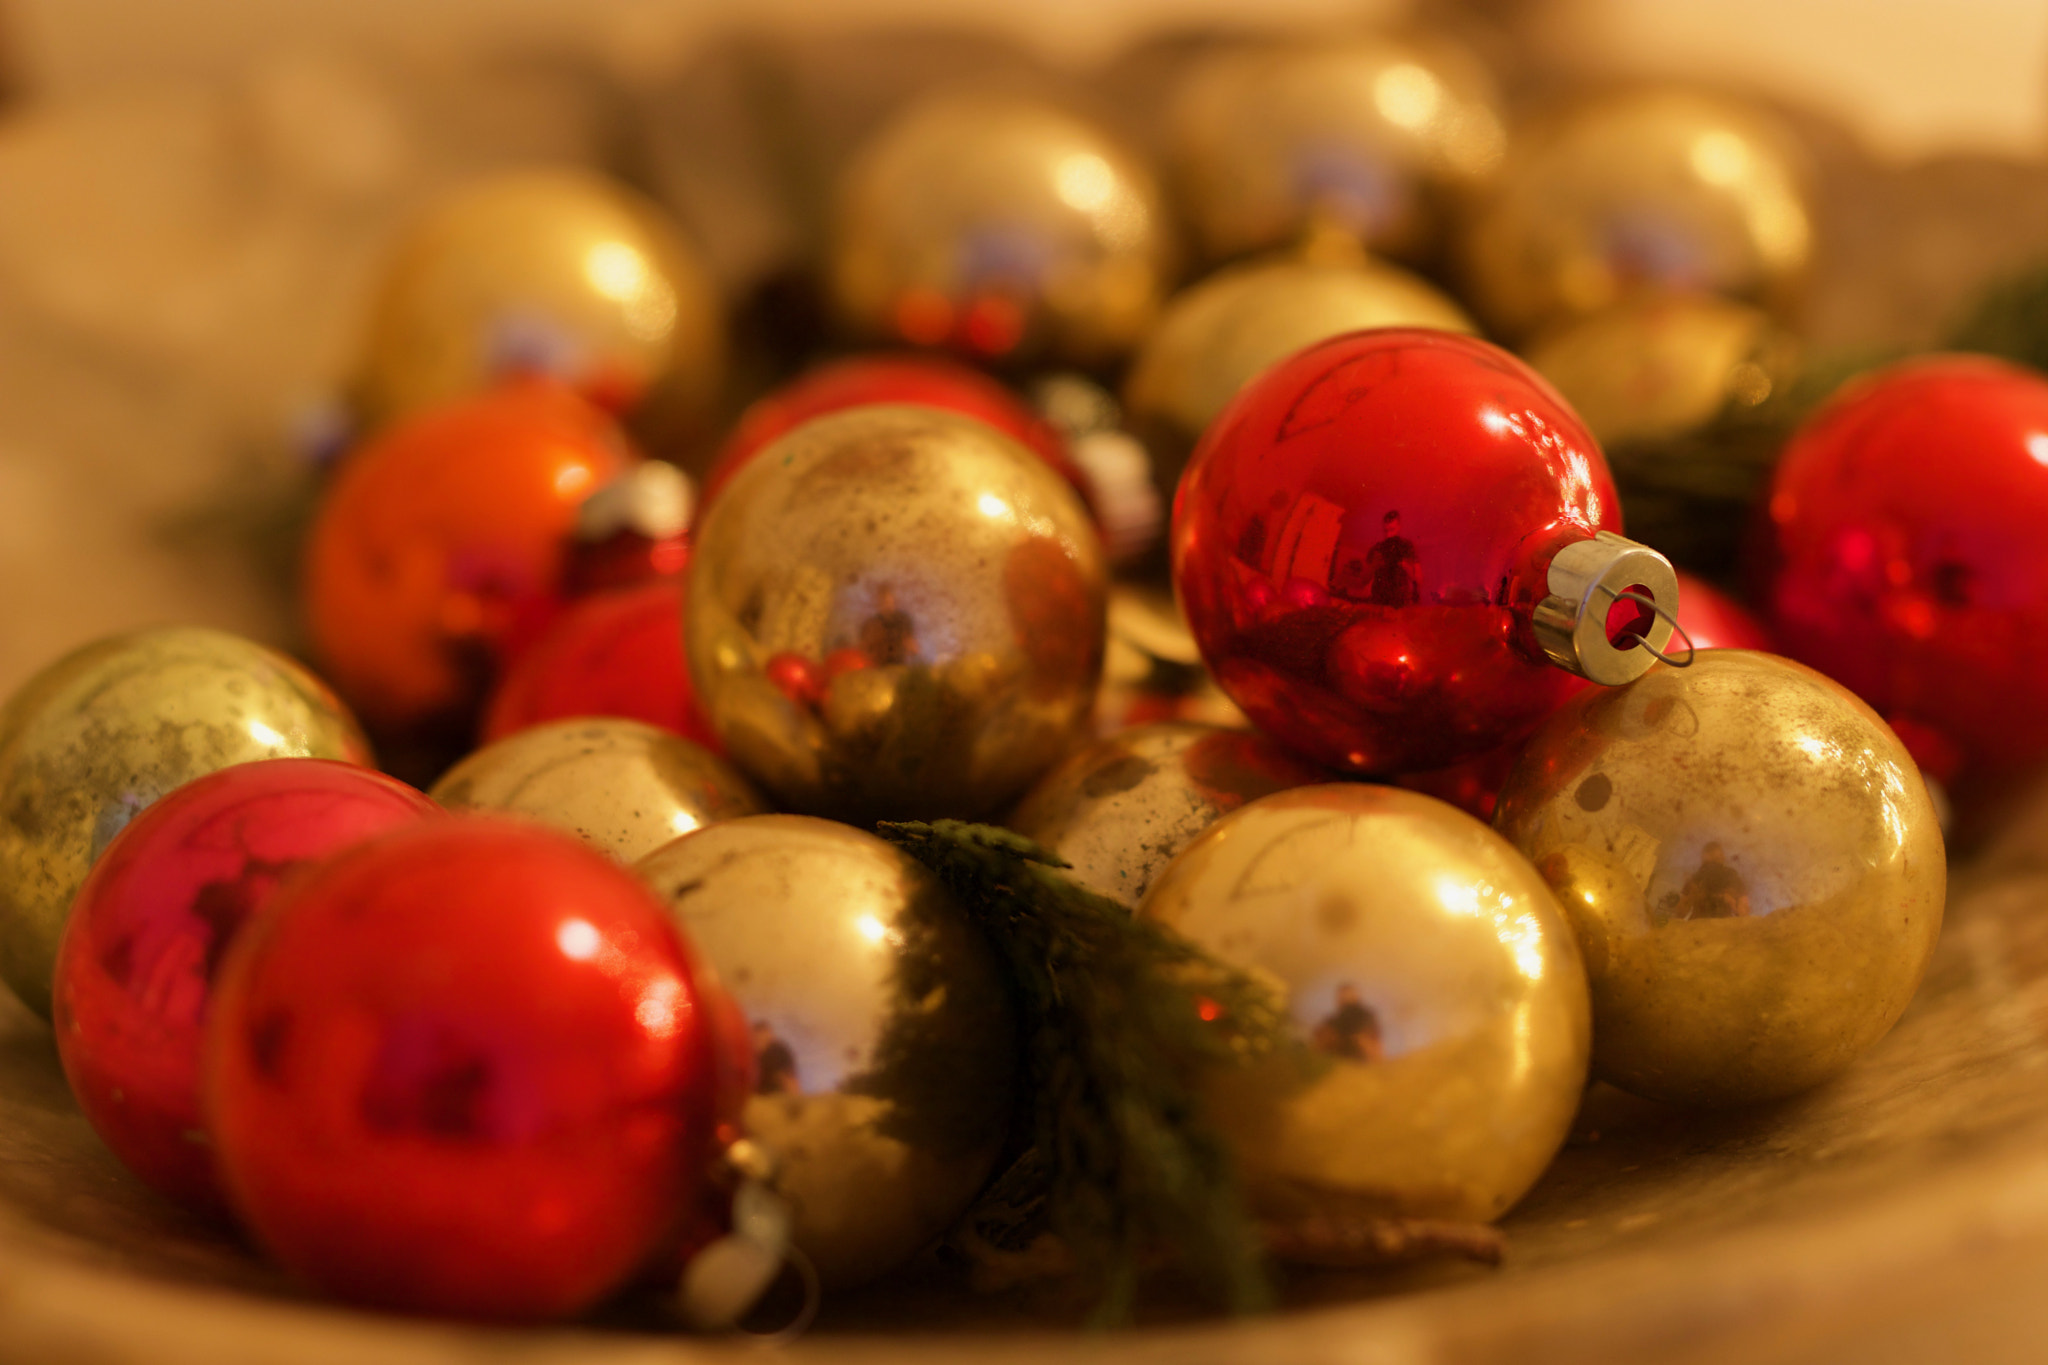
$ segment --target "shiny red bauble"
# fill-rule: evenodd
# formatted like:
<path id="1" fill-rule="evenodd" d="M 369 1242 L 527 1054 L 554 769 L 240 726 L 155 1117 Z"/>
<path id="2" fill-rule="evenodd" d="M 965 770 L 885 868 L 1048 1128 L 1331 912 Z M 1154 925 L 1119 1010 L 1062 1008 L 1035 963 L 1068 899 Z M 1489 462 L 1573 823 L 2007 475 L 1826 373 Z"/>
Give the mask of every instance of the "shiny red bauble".
<path id="1" fill-rule="evenodd" d="M 510 1320 L 553 1319 L 591 1307 L 673 1243 L 700 1205 L 723 1106 L 735 1089 L 716 988 L 678 936 L 661 902 L 626 870 L 567 835 L 511 820 L 455 815 L 401 830 L 350 851 L 282 891 L 234 944 L 218 990 L 207 1050 L 209 1115 L 233 1206 L 263 1245 L 302 1279 L 353 1301 L 407 1310 Z"/>
<path id="2" fill-rule="evenodd" d="M 1776 653 L 1771 633 L 1747 608 L 1725 593 L 1692 575 L 1679 571 L 1676 575 L 1679 587 L 1678 626 L 1694 649 L 1732 648 Z M 1683 641 L 1671 646 L 1682 654 Z"/>
<path id="3" fill-rule="evenodd" d="M 723 748 L 698 704 L 683 652 L 681 587 L 676 579 L 657 579 L 632 587 L 599 593 L 577 600 L 506 672 L 486 709 L 481 737 L 485 744 L 543 722 L 586 716 L 619 716 L 654 724 L 721 753 Z"/>
<path id="4" fill-rule="evenodd" d="M 1576 680 L 1546 659 L 1529 623 L 1558 550 L 1620 526 L 1619 502 L 1600 448 L 1562 398 L 1530 368 L 1497 347 L 1463 336 L 1412 328 L 1341 335 L 1284 359 L 1245 387 L 1206 432 L 1178 488 L 1172 536 L 1173 575 L 1194 636 L 1218 683 L 1262 730 L 1320 763 L 1362 774 L 1442 767 L 1523 735 L 1562 700 Z"/>
<path id="5" fill-rule="evenodd" d="M 1755 563 L 1759 598 L 1783 652 L 1847 685 L 1894 725 L 1929 772 L 1962 795 L 2048 762 L 2048 417 L 2048 377 L 1984 357 L 1940 356 L 1903 363 L 1851 384 L 1794 434 L 1770 484 Z"/>
<path id="6" fill-rule="evenodd" d="M 812 419 L 853 407 L 883 403 L 920 405 L 963 414 L 992 426 L 1036 452 L 1086 497 L 1087 487 L 1059 432 L 998 381 L 958 362 L 927 356 L 886 354 L 855 357 L 822 365 L 753 404 L 741 417 L 706 479 L 703 500 L 706 505 L 744 464 L 778 437 Z"/>
<path id="7" fill-rule="evenodd" d="M 77 1102 L 108 1147 L 152 1187 L 197 1209 L 224 1212 L 211 1143 L 201 1117 L 200 1072 L 203 1033 L 218 968 L 236 932 L 285 877 L 306 865 L 439 809 L 421 793 L 367 769 L 324 759 L 286 758 L 232 766 L 187 783 L 145 809 L 111 841 L 77 894 L 60 944 L 53 985 L 54 1026 L 59 1055 Z"/>

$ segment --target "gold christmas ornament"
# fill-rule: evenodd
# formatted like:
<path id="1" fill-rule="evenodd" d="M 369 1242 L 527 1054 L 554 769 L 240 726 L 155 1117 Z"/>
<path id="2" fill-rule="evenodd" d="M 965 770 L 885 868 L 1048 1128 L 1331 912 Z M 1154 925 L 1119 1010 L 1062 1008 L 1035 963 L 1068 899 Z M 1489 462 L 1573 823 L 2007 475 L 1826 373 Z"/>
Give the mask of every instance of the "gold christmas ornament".
<path id="1" fill-rule="evenodd" d="M 829 250 L 829 287 L 835 307 L 852 330 L 867 337 L 927 346 L 947 345 L 984 358 L 1096 365 L 1116 360 L 1137 344 L 1154 320 L 1170 273 L 1172 251 L 1153 180 L 1135 156 L 1093 125 L 1055 106 L 1019 97 L 952 93 L 919 101 L 881 131 L 851 164 L 840 187 Z"/>
<path id="2" fill-rule="evenodd" d="M 1705 650 L 1684 670 L 1660 665 L 1625 688 L 1585 690 L 1538 729 L 1500 795 L 1496 826 L 1534 861 L 1567 909 L 1584 952 L 1595 1006 L 1595 1072 L 1616 1085 L 1651 1098 L 1690 1104 L 1736 1104 L 1789 1095 L 1833 1077 L 1892 1026 L 1918 987 L 1942 921 L 1947 867 L 1936 815 L 1918 771 L 1895 735 L 1845 688 L 1788 659 L 1742 650 Z"/>
<path id="3" fill-rule="evenodd" d="M 876 404 L 817 419 L 784 436 L 747 465 L 708 508 L 697 530 L 685 617 L 689 661 L 698 695 L 731 760 L 784 806 L 864 824 L 880 819 L 975 818 L 1002 808 L 1076 742 L 1093 700 L 1103 658 L 1105 577 L 1102 550 L 1085 509 L 1066 483 L 1039 458 L 980 421 L 924 407 Z"/>
<path id="4" fill-rule="evenodd" d="M 1502 174 L 1471 218 L 1462 245 L 1469 300 L 1481 317 L 1502 332 L 1520 337 L 1549 324 L 1600 311 L 1635 293 L 1671 289 L 1721 293 L 1781 310 L 1795 303 L 1810 261 L 1812 229 L 1800 153 L 1788 132 L 1761 110 L 1735 101 L 1670 90 L 1651 90 L 1600 100 L 1552 120 L 1521 137 Z"/>
<path id="5" fill-rule="evenodd" d="M 1442 802 L 1400 789 L 1347 783 L 1298 788 L 1260 799 L 1217 822 L 1159 876 L 1141 909 L 1225 961 L 1270 980 L 1299 1029 L 1302 1047 L 1220 1073 L 1209 1094 L 1209 1117 L 1232 1147 L 1252 1203 L 1274 1217 L 1382 1215 L 1489 1221 L 1509 1209 L 1534 1182 L 1564 1140 L 1584 1086 L 1590 1044 L 1586 976 L 1563 912 L 1537 872 L 1486 826 Z"/>
<path id="6" fill-rule="evenodd" d="M 1248 263 L 1222 270 L 1176 295 L 1134 359 L 1123 388 L 1127 421 L 1153 452 L 1156 478 L 1170 491 L 1195 444 L 1214 418 L 1246 382 L 1283 358 L 1311 344 L 1342 333 L 1376 327 L 1428 327 L 1474 334 L 1479 329 L 1458 305 L 1419 277 L 1394 267 L 1360 258 L 1350 261 L 1316 261 L 1287 258 Z"/>
<path id="7" fill-rule="evenodd" d="M 830 1289 L 883 1275 L 951 1227 L 983 1184 L 1001 1147 L 1013 1098 L 1017 1037 L 1005 981 L 992 950 L 943 887 L 915 861 L 871 835 L 823 819 L 770 815 L 722 823 L 670 843 L 635 868 L 670 905 L 681 928 L 714 968 L 752 1027 L 757 1087 L 744 1112 L 745 1131 L 775 1155 L 794 1214 L 792 1239 Z"/>
<path id="8" fill-rule="evenodd" d="M 1166 110 L 1168 161 L 1177 197 L 1206 258 L 1214 260 L 1291 245 L 1309 237 L 1336 232 L 1379 252 L 1415 258 L 1432 252 L 1453 199 L 1485 182 L 1500 167 L 1506 140 L 1491 77 L 1473 54 L 1446 40 L 1380 36 L 1231 48 L 1193 66 Z"/>
<path id="9" fill-rule="evenodd" d="M 1165 865 L 1216 820 L 1252 800 L 1284 789 L 1328 781 L 1330 776 L 1249 731 L 1169 721 L 1124 730 L 1073 755 L 1038 783 L 1005 823 L 1071 864 L 1067 875 L 1087 889 L 1135 908 Z"/>
<path id="10" fill-rule="evenodd" d="M 724 366 L 722 307 L 707 269 L 658 207 L 607 179 L 581 170 L 549 169 L 500 173 L 458 187 L 419 217 L 393 247 L 376 292 L 357 367 L 355 392 L 372 425 L 486 389 L 506 372 L 539 370 L 554 375 L 603 406 L 622 411 L 655 394 L 676 413 L 702 415 L 715 397 Z"/>
<path id="11" fill-rule="evenodd" d="M 631 863 L 680 836 L 717 821 L 764 813 L 769 809 L 741 775 L 705 748 L 654 726 L 630 719 L 591 717 L 533 726 L 479 749 L 446 773 L 428 794 L 450 810 L 478 810 L 520 815 L 572 834 L 621 861 Z"/>
<path id="12" fill-rule="evenodd" d="M 47 1018 L 56 950 L 74 894 L 102 849 L 143 808 L 187 782 L 230 765 L 272 758 L 319 757 L 368 765 L 371 753 L 354 720 L 325 684 L 290 659 L 253 642 L 215 630 L 182 627 L 146 630 L 101 640 L 67 655 L 31 678 L 0 710 L 0 974 L 23 1002 Z"/>

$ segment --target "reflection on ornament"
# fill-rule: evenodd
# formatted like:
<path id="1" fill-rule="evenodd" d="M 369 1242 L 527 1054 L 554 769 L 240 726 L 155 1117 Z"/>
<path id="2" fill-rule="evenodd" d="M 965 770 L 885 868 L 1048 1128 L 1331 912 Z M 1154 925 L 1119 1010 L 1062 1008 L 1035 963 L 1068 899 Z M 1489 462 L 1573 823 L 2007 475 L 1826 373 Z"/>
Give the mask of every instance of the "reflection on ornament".
<path id="1" fill-rule="evenodd" d="M 568 833 L 623 862 L 632 862 L 677 837 L 717 821 L 763 813 L 767 807 L 744 779 L 710 751 L 651 725 L 628 719 L 587 717 L 531 727 L 488 745 L 453 767 L 429 793 L 450 810 L 494 811 L 530 819 Z"/>
<path id="2" fill-rule="evenodd" d="M 1565 916 L 1534 869 L 1487 827 L 1440 802 L 1393 788 L 1337 783 L 1268 795 L 1221 819 L 1163 872 L 1141 908 L 1228 963 L 1251 971 L 1280 991 L 1301 1036 L 1301 1048 L 1219 1073 L 1211 1084 L 1209 1116 L 1231 1146 L 1254 1206 L 1273 1216 L 1402 1216 L 1486 1220 L 1502 1215 L 1528 1189 L 1562 1144 L 1584 1086 L 1590 1039 L 1586 979 Z"/>
<path id="3" fill-rule="evenodd" d="M 911 858 L 870 835 L 833 822 L 797 816 L 767 816 L 722 824 L 673 842 L 640 862 L 635 869 L 669 904 L 678 923 L 730 990 L 754 1030 L 756 1093 L 745 1109 L 745 1130 L 779 1159 L 780 1184 L 795 1209 L 794 1241 L 829 1287 L 841 1287 L 883 1275 L 950 1227 L 985 1181 L 1001 1145 L 1012 1100 L 1015 1024 L 1003 976 L 991 950 L 942 886 Z"/>
<path id="4" fill-rule="evenodd" d="M 686 616 L 689 660 L 699 696 L 732 760 L 786 806 L 858 820 L 986 816 L 1013 798 L 1072 744 L 1093 700 L 1103 657 L 1105 585 L 1101 546 L 1078 498 L 1042 461 L 983 422 L 929 408 L 880 404 L 820 418 L 787 435 L 739 473 L 706 512 L 698 531 Z"/>
<path id="5" fill-rule="evenodd" d="M 323 683 L 283 655 L 236 636 L 199 628 L 163 628 L 116 636 L 84 647 L 41 670 L 14 694 L 0 713 L 0 977 L 37 1013 L 49 1015 L 53 964 L 71 902 L 95 858 L 139 811 L 191 780 L 232 765 L 270 758 L 315 756 L 368 765 L 371 754 L 352 717 Z"/>
<path id="6" fill-rule="evenodd" d="M 1947 866 L 1937 818 L 1923 781 L 1897 737 L 1845 689 L 1798 664 L 1742 649 L 1702 651 L 1686 670 L 1660 666 L 1623 689 L 1588 689 L 1539 728 L 1502 793 L 1495 824 L 1540 869 L 1571 917 L 1591 978 L 1595 1019 L 1594 1066 L 1600 1076 L 1635 1093 L 1678 1103 L 1738 1104 L 1792 1094 L 1833 1077 L 1890 1028 L 1917 989 L 1942 921 Z"/>
<path id="7" fill-rule="evenodd" d="M 992 360 L 1048 359 L 1086 365 L 1110 362 L 1131 350 L 1151 325 L 1165 288 L 1171 250 L 1151 177 L 1131 153 L 1079 117 L 1038 101 L 995 95 L 941 95 L 916 103 L 880 132 L 851 165 L 840 188 L 830 243 L 829 282 L 833 301 L 848 325 L 863 336 L 922 346 L 945 345 Z"/>

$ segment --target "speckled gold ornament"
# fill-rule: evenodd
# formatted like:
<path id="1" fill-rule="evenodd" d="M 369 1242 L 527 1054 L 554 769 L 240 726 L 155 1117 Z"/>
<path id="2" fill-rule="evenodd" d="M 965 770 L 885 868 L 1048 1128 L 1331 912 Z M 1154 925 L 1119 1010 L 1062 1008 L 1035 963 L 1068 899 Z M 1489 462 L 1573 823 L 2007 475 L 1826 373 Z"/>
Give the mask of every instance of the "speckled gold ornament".
<path id="1" fill-rule="evenodd" d="M 1583 691 L 1538 729 L 1500 795 L 1496 826 L 1538 865 L 1569 913 L 1585 955 L 1595 1009 L 1595 1070 L 1618 1086 L 1653 1098 L 1695 1104 L 1739 1104 L 1791 1094 L 1833 1077 L 1892 1026 L 1917 988 L 1941 926 L 1946 880 L 1944 848 L 1935 813 L 1917 769 L 1894 734 L 1852 694 L 1814 671 L 1775 656 L 1740 650 L 1705 650 L 1683 671 L 1660 665 L 1627 687 Z"/>
<path id="2" fill-rule="evenodd" d="M 672 840 L 713 822 L 764 813 L 769 809 L 743 777 L 707 749 L 657 727 L 622 717 L 586 717 L 531 727 L 479 749 L 446 773 L 428 794 L 451 810 L 481 810 L 519 815 L 570 833 L 623 862 L 633 862 Z"/>
<path id="3" fill-rule="evenodd" d="M 1167 109 L 1168 161 L 1177 197 L 1206 257 L 1213 260 L 1289 245 L 1312 235 L 1336 231 L 1382 253 L 1426 256 L 1440 235 L 1452 199 L 1489 179 L 1501 163 L 1506 140 L 1490 75 L 1469 51 L 1440 39 L 1374 36 L 1228 48 L 1191 68 Z"/>
<path id="4" fill-rule="evenodd" d="M 67 655 L 31 678 L 0 710 L 0 974 L 25 1004 L 47 1017 L 56 950 L 73 896 L 99 852 L 139 811 L 186 782 L 230 765 L 271 758 L 317 757 L 369 764 L 369 748 L 348 711 L 323 683 L 289 658 L 250 641 L 210 629 L 176 627 L 140 631 L 95 642 Z"/>
<path id="5" fill-rule="evenodd" d="M 1560 390 L 1604 447 L 1667 441 L 1698 430 L 1733 408 L 1756 407 L 1782 391 L 1795 376 L 1797 344 L 1760 309 L 1702 293 L 1634 299 L 1552 330 L 1529 345 L 1524 357 Z"/>
<path id="6" fill-rule="evenodd" d="M 1004 823 L 1072 864 L 1067 874 L 1087 889 L 1135 908 L 1164 866 L 1216 820 L 1252 800 L 1288 788 L 1328 781 L 1329 776 L 1249 731 L 1180 722 L 1161 722 L 1125 730 L 1073 755 L 1037 784 Z"/>
<path id="7" fill-rule="evenodd" d="M 1000 1150 L 1012 1101 L 1017 1038 L 1007 988 L 992 951 L 943 887 L 915 861 L 873 836 L 833 822 L 797 816 L 763 816 L 724 823 L 674 841 L 635 867 L 670 905 L 680 926 L 717 972 L 751 1025 L 758 1077 L 743 1117 L 746 1132 L 774 1153 L 794 1214 L 793 1241 L 830 1289 L 885 1274 L 951 1226 L 979 1190 Z"/>
<path id="8" fill-rule="evenodd" d="M 1173 255 L 1153 182 L 1134 154 L 1085 120 L 1053 105 L 1011 95 L 945 94 L 918 101 L 880 132 L 850 166 L 840 187 L 830 240 L 828 285 L 842 319 L 861 336 L 922 345 L 948 345 L 982 357 L 1095 365 L 1114 360 L 1131 350 L 1152 323 L 1164 294 Z"/>
<path id="9" fill-rule="evenodd" d="M 1457 304 L 1417 276 L 1391 266 L 1366 260 L 1316 261 L 1289 258 L 1260 261 L 1227 268 L 1176 295 L 1134 359 L 1123 388 L 1127 421 L 1152 451 L 1159 485 L 1171 491 L 1195 443 L 1220 411 L 1245 383 L 1279 360 L 1311 344 L 1342 333 L 1376 327 L 1429 327 L 1474 334 L 1477 327 Z"/>
<path id="10" fill-rule="evenodd" d="M 373 425 L 479 391 L 509 370 L 538 370 L 553 374 L 602 405 L 623 411 L 658 389 L 677 412 L 703 412 L 715 396 L 725 361 L 721 306 L 706 268 L 657 207 L 611 181 L 581 170 L 547 169 L 501 173 L 462 185 L 431 207 L 399 238 L 384 269 L 357 363 L 356 396 Z"/>
<path id="11" fill-rule="evenodd" d="M 1588 984 L 1565 916 L 1541 878 L 1499 835 L 1446 803 L 1398 789 L 1349 783 L 1298 788 L 1260 799 L 1215 823 L 1160 875 L 1141 908 L 1224 960 L 1266 978 L 1282 993 L 1303 1045 L 1218 1075 L 1208 1096 L 1210 1118 L 1231 1145 L 1252 1202 L 1277 1217 L 1368 1213 L 1487 1221 L 1506 1211 L 1533 1183 L 1564 1140 L 1585 1082 L 1589 1044 Z"/>
<path id="12" fill-rule="evenodd" d="M 698 695 L 731 760 L 786 807 L 865 824 L 879 819 L 974 818 L 998 811 L 1074 745 L 1093 698 L 1103 658 L 1105 574 L 1101 546 L 1080 499 L 1043 461 L 982 422 L 923 407 L 875 405 L 816 419 L 777 441 L 748 464 L 709 507 L 697 532 L 685 619 L 689 661 Z"/>
<path id="13" fill-rule="evenodd" d="M 1542 326 L 1603 309 L 1636 292 L 1658 289 L 1708 290 L 1784 309 L 1796 302 L 1812 253 L 1812 231 L 1800 155 L 1788 132 L 1758 109 L 1735 101 L 1670 90 L 1648 90 L 1596 101 L 1540 125 L 1521 138 L 1483 205 L 1474 212 L 1462 242 L 1468 300 L 1483 319 L 1505 334 L 1523 336 Z"/>

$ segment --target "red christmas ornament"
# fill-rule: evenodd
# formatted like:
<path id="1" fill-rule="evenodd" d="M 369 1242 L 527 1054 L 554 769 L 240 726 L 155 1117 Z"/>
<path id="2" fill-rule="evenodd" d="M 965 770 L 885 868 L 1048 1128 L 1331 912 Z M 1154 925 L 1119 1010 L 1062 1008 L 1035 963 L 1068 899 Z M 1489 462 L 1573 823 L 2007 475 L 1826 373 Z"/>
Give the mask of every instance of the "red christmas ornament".
<path id="1" fill-rule="evenodd" d="M 655 724 L 722 754 L 722 745 L 700 709 L 684 657 L 682 638 L 682 590 L 679 580 L 666 578 L 592 595 L 570 605 L 549 631 L 510 666 L 486 709 L 481 742 L 489 743 L 539 723 L 582 716 L 620 716 Z"/>
<path id="2" fill-rule="evenodd" d="M 649 460 L 637 465 L 587 498 L 579 509 L 568 563 L 567 588 L 574 596 L 634 585 L 650 579 L 682 574 L 689 559 L 689 528 L 695 509 L 691 481 L 678 467 L 659 461 Z"/>
<path id="3" fill-rule="evenodd" d="M 1777 653 L 1770 633 L 1750 611 L 1731 597 L 1692 575 L 1680 570 L 1676 575 L 1679 592 L 1677 619 L 1680 630 L 1694 649 L 1733 648 Z"/>
<path id="4" fill-rule="evenodd" d="M 628 872 L 568 836 L 510 820 L 464 816 L 422 823 L 351 850 L 281 893 L 233 946 L 220 983 L 207 1051 L 210 1116 L 231 1201 L 264 1246 L 302 1278 L 351 1300 L 401 1309 L 511 1320 L 558 1318 L 591 1307 L 688 1231 L 736 1084 L 716 989 L 679 937 L 660 901 Z"/>
<path id="5" fill-rule="evenodd" d="M 2048 759 L 2048 510 L 2048 378 L 1983 356 L 1937 356 L 1896 365 L 1848 386 L 1793 436 L 1772 479 L 1756 565 L 1760 601 L 1784 652 L 1842 682 L 1886 717 L 1933 776 L 1959 791 L 2016 777 Z"/>
<path id="6" fill-rule="evenodd" d="M 708 504 L 737 471 L 759 451 L 790 430 L 817 417 L 863 405 L 889 403 L 929 406 L 973 417 L 1009 435 L 1041 456 L 1086 498 L 1089 490 L 1060 433 L 1001 383 L 967 366 L 933 356 L 885 355 L 860 356 L 820 366 L 753 404 L 743 413 L 706 480 L 703 500 Z"/>
<path id="7" fill-rule="evenodd" d="M 226 1212 L 201 1114 L 200 1061 L 215 972 L 238 929 L 287 874 L 304 865 L 439 809 L 422 793 L 370 770 L 328 759 L 287 758 L 236 765 L 191 781 L 145 809 L 109 844 L 73 901 L 54 974 L 54 1024 L 59 1055 L 78 1104 L 109 1148 L 152 1187 L 194 1208 Z"/>
<path id="8" fill-rule="evenodd" d="M 1644 606 L 1617 596 L 1633 589 L 1665 603 L 1676 595 L 1667 561 L 1619 536 L 1619 502 L 1599 447 L 1561 397 L 1531 369 L 1504 351 L 1469 337 L 1411 328 L 1351 333 L 1302 350 L 1249 383 L 1204 435 L 1176 496 L 1172 550 L 1175 579 L 1196 641 L 1220 685 L 1260 728 L 1317 762 L 1363 774 L 1442 767 L 1524 735 L 1573 689 L 1564 663 L 1604 682 L 1627 681 L 1653 662 L 1635 635 L 1662 649 L 1670 627 Z"/>

